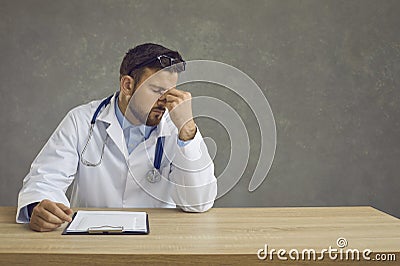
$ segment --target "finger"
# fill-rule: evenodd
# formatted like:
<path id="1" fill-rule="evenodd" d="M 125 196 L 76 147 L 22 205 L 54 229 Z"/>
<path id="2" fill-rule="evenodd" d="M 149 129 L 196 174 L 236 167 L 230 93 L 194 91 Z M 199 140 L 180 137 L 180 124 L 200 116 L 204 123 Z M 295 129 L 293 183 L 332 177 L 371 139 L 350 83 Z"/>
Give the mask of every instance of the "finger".
<path id="1" fill-rule="evenodd" d="M 56 205 L 60 208 L 68 215 L 69 215 L 73 214 L 73 210 L 67 206 L 61 203 L 56 203 Z"/>
<path id="2" fill-rule="evenodd" d="M 183 91 L 181 90 L 179 90 L 175 88 L 171 88 L 169 89 L 163 94 L 167 95 L 168 95 L 168 94 L 177 96 L 182 94 Z"/>
<path id="3" fill-rule="evenodd" d="M 190 99 L 185 99 L 175 96 L 171 95 L 167 95 L 166 98 L 165 104 L 166 106 L 170 111 L 176 107 L 182 104 L 182 106 L 187 106 L 191 110 Z"/>
<path id="4" fill-rule="evenodd" d="M 189 92 L 180 90 L 173 88 L 169 90 L 164 94 L 169 95 L 171 95 L 186 99 L 187 98 L 192 95 Z"/>
<path id="5" fill-rule="evenodd" d="M 179 103 L 183 101 L 183 99 L 177 96 L 173 95 L 168 95 L 166 96 L 166 100 L 167 104 L 169 102 L 175 102 Z"/>
<path id="6" fill-rule="evenodd" d="M 162 94 L 158 99 L 158 101 L 164 101 L 167 95 L 166 91 L 165 93 Z"/>
<path id="7" fill-rule="evenodd" d="M 33 220 L 32 218 L 30 224 L 31 229 L 35 230 L 40 232 L 51 231 L 61 226 L 61 224 L 56 224 L 50 223 L 44 220 L 40 217 L 39 216 L 35 216 Z"/>
<path id="8" fill-rule="evenodd" d="M 30 229 L 34 231 L 41 232 L 45 232 L 52 231 L 52 229 L 46 229 L 42 228 L 36 223 L 32 221 L 31 221 L 29 225 Z"/>
<path id="9" fill-rule="evenodd" d="M 169 102 L 168 100 L 165 104 L 165 107 L 171 112 L 180 104 L 179 100 L 171 100 Z"/>
<path id="10" fill-rule="evenodd" d="M 62 220 L 58 217 L 53 214 L 47 210 L 43 208 L 37 210 L 35 214 L 44 220 L 51 223 L 56 224 L 61 224 L 65 221 L 63 220 Z"/>
<path id="11" fill-rule="evenodd" d="M 167 96 L 171 95 L 172 96 L 178 96 L 174 94 L 169 94 L 168 91 L 164 93 L 158 98 L 158 101 L 165 101 L 167 97 Z"/>
<path id="12" fill-rule="evenodd" d="M 56 203 L 52 202 L 52 204 L 50 204 L 43 206 L 44 208 L 50 212 L 55 215 L 59 218 L 65 221 L 71 222 L 71 217 L 66 214 Z"/>

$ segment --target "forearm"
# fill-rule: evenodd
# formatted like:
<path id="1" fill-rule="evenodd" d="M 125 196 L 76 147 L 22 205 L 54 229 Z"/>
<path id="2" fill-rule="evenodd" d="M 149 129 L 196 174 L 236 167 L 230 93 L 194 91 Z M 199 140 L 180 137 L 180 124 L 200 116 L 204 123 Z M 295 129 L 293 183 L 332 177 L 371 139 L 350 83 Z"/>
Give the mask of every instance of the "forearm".
<path id="1" fill-rule="evenodd" d="M 175 204 L 179 206 L 185 211 L 200 212 L 205 211 L 211 208 L 216 197 L 217 191 L 217 181 L 214 175 L 214 165 L 209 155 L 205 144 L 199 132 L 197 132 L 195 137 L 189 144 L 184 147 L 180 147 L 174 159 L 173 166 L 173 170 L 170 174 L 170 178 L 174 185 L 174 198 Z"/>

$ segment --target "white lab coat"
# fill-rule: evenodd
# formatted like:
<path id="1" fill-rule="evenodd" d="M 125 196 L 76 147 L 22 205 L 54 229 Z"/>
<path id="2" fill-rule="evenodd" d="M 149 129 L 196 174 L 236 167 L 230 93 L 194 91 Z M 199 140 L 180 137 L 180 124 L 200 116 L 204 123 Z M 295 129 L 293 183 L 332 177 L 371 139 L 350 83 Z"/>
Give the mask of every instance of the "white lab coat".
<path id="1" fill-rule="evenodd" d="M 129 156 L 123 133 L 115 113 L 115 93 L 109 104 L 98 116 L 94 127 L 93 134 L 84 156 L 87 161 L 95 163 L 99 161 L 104 140 L 108 136 L 101 165 L 94 167 L 87 166 L 80 162 L 81 153 L 87 141 L 91 119 L 101 100 L 79 106 L 70 111 L 60 124 L 33 162 L 29 172 L 23 181 L 23 186 L 19 193 L 16 220 L 20 223 L 28 223 L 29 219 L 26 206 L 32 203 L 47 199 L 72 207 L 131 208 L 174 208 L 178 206 L 185 211 L 196 212 L 203 212 L 212 207 L 217 193 L 217 183 L 214 174 L 214 167 L 199 130 L 189 144 L 181 147 L 177 144 L 177 129 L 166 112 L 157 128 L 152 132 L 148 139 L 138 145 Z M 158 136 L 165 136 L 164 154 L 161 165 L 162 181 L 155 183 L 150 183 L 146 178 L 148 171 L 153 168 L 154 152 Z M 71 202 L 66 198 L 65 191 L 73 183 Z"/>

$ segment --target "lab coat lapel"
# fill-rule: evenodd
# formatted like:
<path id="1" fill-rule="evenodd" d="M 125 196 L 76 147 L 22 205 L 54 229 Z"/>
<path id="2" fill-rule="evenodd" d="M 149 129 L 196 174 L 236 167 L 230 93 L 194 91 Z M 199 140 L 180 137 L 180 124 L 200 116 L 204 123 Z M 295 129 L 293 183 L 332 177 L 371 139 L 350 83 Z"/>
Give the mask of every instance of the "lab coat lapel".
<path id="1" fill-rule="evenodd" d="M 116 145 L 122 153 L 126 159 L 127 157 L 128 159 L 128 153 L 125 141 L 124 139 L 124 135 L 115 113 L 115 102 L 117 93 L 115 93 L 110 102 L 110 106 L 103 110 L 99 115 L 97 119 L 98 120 L 109 124 L 109 125 L 106 130 L 106 131 L 108 135 Z"/>
<path id="2" fill-rule="evenodd" d="M 157 137 L 166 136 L 170 136 L 173 131 L 175 126 L 174 125 L 169 115 L 168 109 L 166 109 L 164 114 L 158 126 L 157 125 L 156 133 Z"/>
<path id="3" fill-rule="evenodd" d="M 167 109 L 157 127 L 150 135 L 148 139 L 138 145 L 138 146 L 129 156 L 127 161 L 129 169 L 130 169 L 129 173 L 132 177 L 135 182 L 136 186 L 141 183 L 148 182 L 145 178 L 149 170 L 152 170 L 154 165 L 154 159 L 157 139 L 162 136 L 166 137 L 171 135 L 173 131 L 174 127 L 170 118 Z M 129 182 L 127 182 L 126 192 L 133 188 L 128 188 L 133 185 Z M 138 185 L 141 187 L 144 185 Z"/>

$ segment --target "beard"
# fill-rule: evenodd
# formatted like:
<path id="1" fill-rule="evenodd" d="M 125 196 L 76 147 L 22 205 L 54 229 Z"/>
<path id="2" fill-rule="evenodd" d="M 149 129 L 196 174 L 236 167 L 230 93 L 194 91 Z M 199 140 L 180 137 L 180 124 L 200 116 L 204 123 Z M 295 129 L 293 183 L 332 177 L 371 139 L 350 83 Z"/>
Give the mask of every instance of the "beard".
<path id="1" fill-rule="evenodd" d="M 143 109 L 138 106 L 134 106 L 133 104 L 129 104 L 129 105 L 126 111 L 130 113 L 125 115 L 128 119 L 133 116 L 135 118 L 142 124 L 144 124 L 148 126 L 155 126 L 159 124 L 162 118 L 165 111 L 165 108 L 161 106 L 156 105 L 152 107 L 149 111 Z"/>

